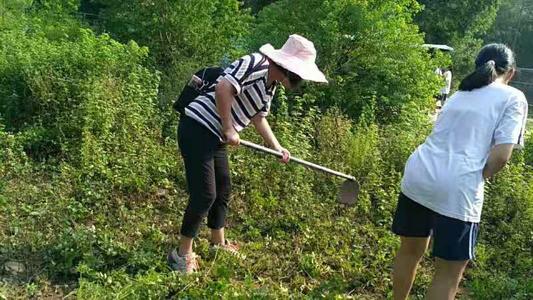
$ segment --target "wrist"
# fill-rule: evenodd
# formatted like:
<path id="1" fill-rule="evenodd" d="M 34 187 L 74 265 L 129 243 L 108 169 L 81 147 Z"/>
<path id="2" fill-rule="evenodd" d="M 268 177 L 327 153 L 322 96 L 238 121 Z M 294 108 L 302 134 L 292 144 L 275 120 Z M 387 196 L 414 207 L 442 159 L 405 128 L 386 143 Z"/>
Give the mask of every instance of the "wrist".
<path id="1" fill-rule="evenodd" d="M 287 151 L 284 147 L 280 146 L 276 148 L 275 147 L 276 151 L 281 152 Z"/>
<path id="2" fill-rule="evenodd" d="M 222 127 L 223 132 L 233 131 L 234 129 L 234 128 L 232 124 L 223 124 Z"/>
<path id="3" fill-rule="evenodd" d="M 284 148 L 280 146 L 282 145 L 277 144 L 279 145 L 277 145 L 272 143 L 268 145 L 270 146 L 269 147 L 274 150 L 281 152 L 281 150 Z"/>

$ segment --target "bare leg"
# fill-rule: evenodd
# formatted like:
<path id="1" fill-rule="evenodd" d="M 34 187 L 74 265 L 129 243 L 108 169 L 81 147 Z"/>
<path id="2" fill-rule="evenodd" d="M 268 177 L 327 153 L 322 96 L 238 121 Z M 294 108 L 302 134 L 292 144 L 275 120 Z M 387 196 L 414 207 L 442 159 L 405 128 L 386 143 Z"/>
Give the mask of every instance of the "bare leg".
<path id="1" fill-rule="evenodd" d="M 185 256 L 192 253 L 193 238 L 191 238 L 181 235 L 180 238 L 178 254 L 181 256 Z"/>
<path id="2" fill-rule="evenodd" d="M 225 239 L 224 228 L 219 228 L 221 229 L 211 229 L 211 242 L 214 244 L 219 244 L 221 245 L 225 243 Z"/>
<path id="3" fill-rule="evenodd" d="M 428 246 L 430 239 L 429 237 L 401 237 L 401 245 L 395 258 L 393 270 L 393 294 L 395 300 L 402 300 L 407 299 L 411 288 L 415 278 L 417 265 L 425 252 Z"/>
<path id="4" fill-rule="evenodd" d="M 427 294 L 427 299 L 432 300 L 453 300 L 455 296 L 464 271 L 469 260 L 461 261 L 448 261 L 437 257 L 435 261 L 436 265 L 436 269 L 431 286 Z"/>

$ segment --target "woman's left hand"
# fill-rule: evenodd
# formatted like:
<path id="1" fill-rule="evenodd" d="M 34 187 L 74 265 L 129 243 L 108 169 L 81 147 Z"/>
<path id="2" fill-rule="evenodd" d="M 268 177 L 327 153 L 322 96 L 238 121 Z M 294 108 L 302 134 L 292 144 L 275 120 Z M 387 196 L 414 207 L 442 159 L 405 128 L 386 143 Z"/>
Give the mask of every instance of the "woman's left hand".
<path id="1" fill-rule="evenodd" d="M 286 163 L 288 163 L 290 159 L 291 154 L 290 153 L 288 150 L 282 147 L 281 148 L 277 150 L 283 154 L 283 155 L 281 159 L 281 162 Z"/>

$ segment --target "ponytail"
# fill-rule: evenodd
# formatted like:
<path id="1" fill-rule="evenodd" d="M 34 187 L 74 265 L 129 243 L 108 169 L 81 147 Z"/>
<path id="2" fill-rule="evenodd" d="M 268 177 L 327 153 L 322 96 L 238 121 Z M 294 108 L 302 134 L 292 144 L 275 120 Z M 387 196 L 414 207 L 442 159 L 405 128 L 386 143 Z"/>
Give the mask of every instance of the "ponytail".
<path id="1" fill-rule="evenodd" d="M 488 44 L 481 49 L 475 61 L 476 70 L 461 81 L 459 88 L 462 91 L 472 91 L 472 90 L 484 87 L 492 83 L 500 76 L 506 75 L 514 69 L 516 65 L 515 62 L 514 53 L 505 44 Z"/>
<path id="2" fill-rule="evenodd" d="M 490 60 L 486 62 L 486 63 L 479 67 L 477 69 L 462 80 L 459 87 L 459 90 L 464 91 L 471 91 L 488 85 L 492 83 L 497 79 L 498 75 L 496 68 L 495 60 Z"/>

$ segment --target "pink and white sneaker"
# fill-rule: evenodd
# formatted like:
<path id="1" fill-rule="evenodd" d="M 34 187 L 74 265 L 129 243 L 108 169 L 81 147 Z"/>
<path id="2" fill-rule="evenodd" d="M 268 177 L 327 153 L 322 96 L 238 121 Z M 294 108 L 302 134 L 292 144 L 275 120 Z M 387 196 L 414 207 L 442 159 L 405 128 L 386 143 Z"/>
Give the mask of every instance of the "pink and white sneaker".
<path id="1" fill-rule="evenodd" d="M 173 250 L 168 253 L 167 258 L 167 262 L 170 268 L 174 271 L 184 274 L 191 274 L 198 271 L 199 267 L 198 260 L 198 256 L 193 252 L 189 254 L 184 256 L 180 256 L 174 248 Z"/>
<path id="2" fill-rule="evenodd" d="M 233 242 L 230 241 L 226 239 L 223 244 L 211 244 L 210 249 L 211 251 L 215 252 L 219 251 L 223 251 L 229 254 L 238 258 L 243 259 L 245 258 L 245 256 L 239 252 L 240 248 L 240 247 L 237 243 Z"/>

